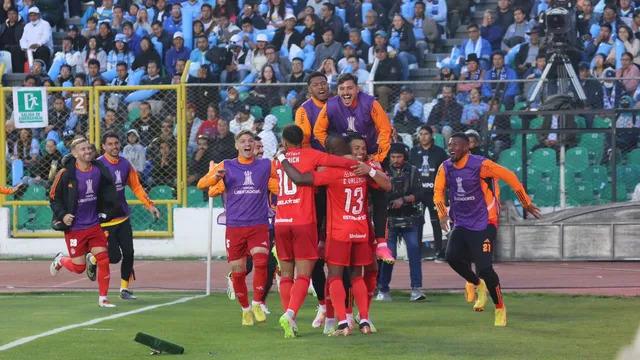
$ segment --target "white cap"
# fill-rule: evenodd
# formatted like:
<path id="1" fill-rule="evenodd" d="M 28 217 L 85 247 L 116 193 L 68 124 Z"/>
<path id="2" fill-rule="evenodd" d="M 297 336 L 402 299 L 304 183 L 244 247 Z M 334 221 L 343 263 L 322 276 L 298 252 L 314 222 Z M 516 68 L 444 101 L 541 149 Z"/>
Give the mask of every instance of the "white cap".
<path id="1" fill-rule="evenodd" d="M 268 39 L 266 34 L 261 33 L 256 36 L 256 41 L 258 42 L 262 41 L 264 42 L 268 42 Z"/>
<path id="2" fill-rule="evenodd" d="M 179 38 L 177 37 L 184 39 L 183 33 L 179 31 L 178 31 L 174 33 L 173 38 L 174 39 Z"/>
<path id="3" fill-rule="evenodd" d="M 287 20 L 294 19 L 292 20 L 297 20 L 296 16 L 291 13 L 289 13 L 285 16 L 284 20 L 286 21 Z"/>
<path id="4" fill-rule="evenodd" d="M 40 11 L 38 7 L 36 6 L 31 6 L 33 7 L 29 8 L 28 13 L 31 14 L 31 13 L 40 14 Z"/>
<path id="5" fill-rule="evenodd" d="M 229 41 L 229 42 L 234 44 L 238 44 L 242 42 L 242 38 L 237 34 L 233 34 L 235 35 L 232 35 Z"/>

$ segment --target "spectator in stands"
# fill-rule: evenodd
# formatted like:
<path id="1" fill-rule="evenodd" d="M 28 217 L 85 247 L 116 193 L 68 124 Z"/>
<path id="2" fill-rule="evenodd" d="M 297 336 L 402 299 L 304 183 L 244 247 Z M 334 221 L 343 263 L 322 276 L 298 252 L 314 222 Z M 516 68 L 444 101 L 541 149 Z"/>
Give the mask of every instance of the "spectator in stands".
<path id="1" fill-rule="evenodd" d="M 361 34 L 359 29 L 353 29 L 349 30 L 349 42 L 353 47 L 355 51 L 355 54 L 359 59 L 363 60 L 365 65 L 368 58 L 369 51 L 370 45 L 363 41 Z"/>
<path id="2" fill-rule="evenodd" d="M 322 12 L 322 7 L 325 1 L 326 0 L 308 0 L 306 6 L 305 10 L 309 8 L 311 8 L 311 9 L 316 16 L 320 16 Z"/>
<path id="3" fill-rule="evenodd" d="M 215 20 L 213 16 L 213 9 L 211 5 L 207 3 L 203 3 L 198 17 L 199 22 L 202 24 L 202 31 L 206 37 L 212 30 L 215 25 Z M 195 24 L 196 21 L 192 22 Z"/>
<path id="4" fill-rule="evenodd" d="M 480 28 L 475 24 L 471 24 L 467 26 L 467 31 L 469 38 L 463 42 L 461 46 L 462 56 L 466 58 L 472 53 L 476 55 L 480 62 L 479 64 L 481 68 L 485 70 L 490 67 L 491 49 L 491 45 L 489 41 L 480 36 Z"/>
<path id="5" fill-rule="evenodd" d="M 331 89 L 335 90 L 336 85 L 339 74 L 337 67 L 336 61 L 332 58 L 327 58 L 322 62 L 321 67 L 316 70 L 325 75 L 329 84 Z"/>
<path id="6" fill-rule="evenodd" d="M 164 56 L 169 49 L 171 48 L 172 44 L 172 35 L 165 31 L 162 23 L 158 21 L 154 21 L 151 26 L 152 30 L 151 39 L 158 42 L 162 45 L 162 54 L 158 54 Z M 141 48 L 141 52 L 145 52 L 142 48 L 142 41 L 146 37 L 142 37 L 140 46 Z M 154 48 L 152 44 L 150 48 Z"/>
<path id="7" fill-rule="evenodd" d="M 60 72 L 57 79 L 57 86 L 72 86 L 73 84 L 73 74 L 71 66 L 67 64 L 63 64 L 60 69 Z"/>
<path id="8" fill-rule="evenodd" d="M 155 49 L 151 41 L 148 37 L 142 37 L 140 44 L 141 51 L 140 55 L 136 56 L 134 61 L 132 65 L 132 70 L 136 70 L 140 68 L 146 69 L 149 63 L 153 62 L 157 64 L 161 64 L 161 60 L 160 56 Z"/>
<path id="9" fill-rule="evenodd" d="M 360 6 L 356 11 L 355 4 L 356 2 L 349 0 L 338 0 L 336 4 L 336 9 L 342 10 L 344 14 L 344 22 L 347 28 L 351 27 L 355 27 L 360 28 L 362 24 L 360 20 L 361 16 L 361 10 Z"/>
<path id="10" fill-rule="evenodd" d="M 617 32 L 617 28 L 621 23 L 624 24 L 617 16 L 617 10 L 615 4 L 609 3 L 605 5 L 601 20 L 601 24 L 607 24 L 611 26 L 611 33 L 613 34 Z"/>
<path id="11" fill-rule="evenodd" d="M 163 142 L 167 142 L 171 149 L 175 149 L 177 142 L 173 132 L 174 123 L 173 119 L 169 116 L 161 122 L 159 135 L 150 142 L 146 149 L 147 155 L 147 159 L 151 159 L 153 161 L 160 153 L 160 144 Z"/>
<path id="12" fill-rule="evenodd" d="M 477 130 L 471 129 L 469 129 L 464 132 L 467 137 L 468 137 L 469 141 L 469 152 L 473 155 L 481 156 L 485 156 L 481 148 L 482 143 L 482 139 L 480 135 Z"/>
<path id="13" fill-rule="evenodd" d="M 170 77 L 174 75 L 176 71 L 176 63 L 178 59 L 188 60 L 190 55 L 190 50 L 184 46 L 184 38 L 182 32 L 177 31 L 173 35 L 173 45 L 171 49 L 166 53 L 164 63 L 166 71 Z"/>
<path id="14" fill-rule="evenodd" d="M 30 171 L 33 178 L 33 183 L 40 184 L 48 188 L 50 183 L 54 176 L 62 158 L 62 156 L 56 147 L 56 141 L 50 139 L 45 141 L 45 150 L 43 156 L 39 158 Z"/>
<path id="15" fill-rule="evenodd" d="M 217 129 L 220 118 L 217 107 L 212 103 L 208 105 L 206 112 L 206 120 L 201 123 L 197 132 L 197 137 L 204 136 L 209 139 L 214 139 L 216 136 L 218 131 Z"/>
<path id="16" fill-rule="evenodd" d="M 277 30 L 272 41 L 272 45 L 279 51 L 285 45 L 287 50 L 293 45 L 301 46 L 305 38 L 295 29 L 296 23 L 296 17 L 292 14 L 288 14 L 285 18 L 284 26 Z"/>
<path id="17" fill-rule="evenodd" d="M 396 57 L 390 58 L 386 46 L 380 46 L 375 49 L 376 57 L 372 71 L 374 75 L 374 81 L 400 81 L 401 77 L 402 66 Z M 389 109 L 393 89 L 388 85 L 375 85 L 375 93 L 381 105 L 385 110 Z"/>
<path id="18" fill-rule="evenodd" d="M 455 96 L 454 85 L 446 84 L 442 88 L 441 97 L 433 108 L 429 115 L 427 122 L 427 125 L 436 128 L 443 136 L 446 144 L 448 143 L 448 139 L 453 133 L 462 129 L 460 121 L 462 116 L 463 108 L 460 104 L 455 101 Z"/>
<path id="19" fill-rule="evenodd" d="M 360 64 L 360 68 L 366 68 L 366 63 L 362 59 L 358 59 L 356 54 L 355 47 L 349 40 L 343 46 L 343 58 L 338 61 L 337 66 L 338 73 L 342 73 L 348 65 L 348 58 L 355 55 Z"/>
<path id="20" fill-rule="evenodd" d="M 83 63 L 81 54 L 73 49 L 73 39 L 69 37 L 65 37 L 62 42 L 62 47 L 61 51 L 57 52 L 54 57 L 54 61 L 61 61 L 65 64 L 70 66 L 74 72 L 82 69 L 82 65 Z"/>
<path id="21" fill-rule="evenodd" d="M 439 0 L 425 0 L 425 7 L 426 5 L 425 12 L 427 17 L 431 19 L 437 23 L 439 32 L 441 34 L 446 34 L 447 20 L 447 2 Z"/>
<path id="22" fill-rule="evenodd" d="M 411 25 L 407 23 L 403 17 L 399 14 L 395 14 L 393 18 L 392 24 L 390 28 L 390 37 L 389 42 L 392 47 L 397 50 L 397 57 L 402 65 L 402 73 L 401 80 L 406 81 L 409 77 L 409 65 L 417 63 L 417 59 L 415 54 L 416 50 L 415 43 L 415 39 Z M 444 3 L 443 1 L 439 1 L 439 3 Z"/>
<path id="23" fill-rule="evenodd" d="M 245 2 L 242 13 L 238 16 L 237 23 L 239 26 L 243 24 L 245 19 L 248 19 L 254 28 L 262 30 L 266 28 L 266 23 L 263 17 L 258 14 L 255 10 L 255 5 L 250 2 Z"/>
<path id="24" fill-rule="evenodd" d="M 278 82 L 284 82 L 285 79 L 288 78 L 291 73 L 291 64 L 287 57 L 280 56 L 278 51 L 275 46 L 270 44 L 265 49 L 265 54 L 267 57 L 267 62 L 266 64 L 271 66 L 275 73 L 275 77 Z"/>
<path id="25" fill-rule="evenodd" d="M 304 83 L 305 81 L 306 73 L 304 69 L 303 59 L 298 57 L 292 59 L 291 64 L 291 73 L 285 82 L 290 83 Z M 299 87 L 293 87 L 289 90 L 300 89 Z"/>
<path id="26" fill-rule="evenodd" d="M 591 27 L 594 25 L 598 24 L 598 16 L 593 13 L 593 6 L 591 0 L 583 0 L 581 9 L 577 13 L 577 18 L 576 27 L 578 32 L 578 36 L 584 39 L 586 35 L 590 35 Z"/>
<path id="27" fill-rule="evenodd" d="M 73 81 L 73 86 L 76 87 L 80 87 L 85 86 L 86 82 L 86 74 L 82 73 L 78 73 L 74 76 Z"/>
<path id="28" fill-rule="evenodd" d="M 189 172 L 187 181 L 189 185 L 193 185 L 208 172 L 210 162 L 213 158 L 213 149 L 210 145 L 210 140 L 203 136 L 197 138 L 197 144 L 195 150 L 188 154 L 191 159 L 189 166 Z"/>
<path id="29" fill-rule="evenodd" d="M 278 141 L 274 131 L 277 123 L 277 119 L 274 115 L 270 114 L 265 117 L 264 122 L 262 126 L 262 131 L 259 132 L 258 135 L 261 139 L 263 146 L 263 152 L 264 150 L 263 158 L 269 159 L 273 159 L 278 149 Z"/>
<path id="30" fill-rule="evenodd" d="M 496 24 L 500 26 L 504 33 L 507 29 L 514 21 L 513 10 L 511 6 L 511 0 L 498 0 L 497 4 L 496 15 Z"/>
<path id="31" fill-rule="evenodd" d="M 603 109 L 614 109 L 619 108 L 620 99 L 625 94 L 625 90 L 623 86 L 620 81 L 616 80 L 616 74 L 615 70 L 611 68 L 608 68 L 604 71 L 602 80 L 603 92 Z"/>
<path id="32" fill-rule="evenodd" d="M 375 49 L 379 47 L 385 47 L 389 56 L 395 58 L 396 50 L 388 44 L 387 34 L 384 30 L 380 30 L 375 33 L 374 40 L 374 44 L 369 48 L 368 61 L 369 66 L 373 64 L 376 58 L 376 54 Z"/>
<path id="33" fill-rule="evenodd" d="M 332 40 L 333 38 L 340 42 L 344 41 L 344 24 L 342 20 L 335 12 L 335 5 L 329 2 L 325 2 L 322 6 L 320 15 L 321 19 L 322 25 L 325 29 L 325 35 L 326 33 L 326 29 L 332 29 Z M 325 39 L 325 43 L 327 42 Z"/>
<path id="34" fill-rule="evenodd" d="M 33 57 L 44 61 L 46 65 L 50 65 L 51 56 L 53 47 L 52 34 L 52 30 L 50 24 L 45 20 L 40 18 L 40 10 L 34 5 L 33 7 L 29 8 L 29 22 L 24 27 L 22 35 L 20 39 L 20 47 L 26 52 L 33 51 Z"/>
<path id="35" fill-rule="evenodd" d="M 551 132 L 545 132 L 543 133 L 538 133 L 538 144 L 533 147 L 532 151 L 545 147 L 554 149 L 557 153 L 558 152 L 563 144 L 567 148 L 576 146 L 577 142 L 577 137 L 575 133 L 566 133 L 562 134 Z M 573 116 L 565 116 L 564 119 L 556 115 L 552 115 L 550 116 L 545 116 L 540 129 L 548 130 L 563 129 L 576 129 L 577 127 Z"/>
<path id="36" fill-rule="evenodd" d="M 292 12 L 292 9 L 287 7 L 287 4 L 282 0 L 268 0 L 268 10 L 266 15 L 267 25 L 267 29 L 278 29 L 284 26 L 284 20 L 288 12 Z"/>
<path id="37" fill-rule="evenodd" d="M 11 160 L 19 159 L 23 161 L 24 167 L 25 169 L 29 169 L 37 162 L 40 150 L 39 143 L 33 136 L 31 129 L 19 129 L 19 136 L 17 140 L 14 144 Z"/>
<path id="38" fill-rule="evenodd" d="M 323 33 L 322 38 L 322 42 L 315 46 L 315 58 L 314 62 L 312 66 L 313 69 L 318 69 L 325 59 L 330 58 L 337 59 L 341 59 L 341 44 L 334 40 L 334 30 L 330 27 L 326 27 Z"/>
<path id="39" fill-rule="evenodd" d="M 100 78 L 100 62 L 96 59 L 90 59 L 88 62 L 85 84 L 92 85 L 95 80 L 99 78 Z"/>
<path id="40" fill-rule="evenodd" d="M 72 40 L 72 47 L 73 51 L 81 52 L 86 46 L 88 37 L 97 35 L 97 33 L 86 36 L 82 35 L 76 25 L 69 25 L 67 32 L 67 37 Z"/>
<path id="41" fill-rule="evenodd" d="M 634 13 L 633 20 L 631 24 L 632 30 L 634 33 L 634 37 L 640 39 L 640 9 L 636 9 Z"/>
<path id="42" fill-rule="evenodd" d="M 192 44 L 187 44 L 189 48 L 195 48 L 195 42 L 198 37 L 204 37 L 208 39 L 207 33 L 206 35 L 204 31 L 204 26 L 200 20 L 194 20 L 192 24 L 192 38 L 194 39 Z M 213 34 L 210 35 L 214 36 Z"/>
<path id="43" fill-rule="evenodd" d="M 146 7 L 152 10 L 152 17 L 151 21 L 152 23 L 158 21 L 164 24 L 164 20 L 170 16 L 170 11 L 167 11 L 167 5 L 166 0 L 156 0 L 154 5 L 153 3 L 151 7 L 149 6 Z"/>
<path id="44" fill-rule="evenodd" d="M 322 42 L 322 37 L 324 29 L 322 27 L 321 20 L 317 16 L 312 14 L 309 14 L 304 17 L 304 25 L 305 27 L 302 33 L 305 40 L 305 44 L 309 44 L 314 47 Z"/>
<path id="45" fill-rule="evenodd" d="M 622 20 L 626 22 L 631 22 L 633 17 L 634 9 L 635 4 L 632 5 L 632 1 L 630 0 L 618 0 L 618 5 L 617 16 Z"/>
<path id="46" fill-rule="evenodd" d="M 607 23 L 602 23 L 600 26 L 600 31 L 597 37 L 594 38 L 590 44 L 586 46 L 584 52 L 587 57 L 591 57 L 595 54 L 603 54 L 607 58 L 615 44 L 611 36 L 612 32 L 612 26 Z"/>
<path id="47" fill-rule="evenodd" d="M 240 35 L 236 34 L 231 39 L 228 46 L 228 54 L 226 57 L 227 62 L 224 65 L 224 70 L 222 70 L 220 77 L 222 83 L 229 83 L 240 82 L 248 75 L 251 70 L 251 66 L 247 64 L 247 60 L 249 53 L 244 48 Z"/>
<path id="48" fill-rule="evenodd" d="M 38 86 L 40 85 L 37 78 L 34 76 L 30 74 L 26 76 L 23 82 L 23 86 L 26 87 L 33 87 Z"/>
<path id="49" fill-rule="evenodd" d="M 515 102 L 515 98 L 519 93 L 518 84 L 510 80 L 518 79 L 514 70 L 504 65 L 504 55 L 500 52 L 494 52 L 492 55 L 492 59 L 493 67 L 489 70 L 485 72 L 484 80 L 502 80 L 502 82 L 494 83 L 484 82 L 482 88 L 482 96 L 486 99 L 495 98 L 505 105 L 506 109 L 511 109 Z"/>
<path id="50" fill-rule="evenodd" d="M 239 33 L 242 30 L 234 24 L 229 20 L 228 16 L 222 14 L 218 19 L 217 25 L 212 29 L 212 33 L 217 36 L 218 42 L 223 43 L 228 43 L 231 37 L 235 34 Z"/>
<path id="51" fill-rule="evenodd" d="M 137 11 L 135 19 L 128 20 L 134 23 L 134 30 L 140 37 L 148 35 L 152 33 L 151 24 L 149 20 L 147 9 L 143 7 Z M 136 4 L 132 4 L 131 7 L 136 6 Z"/>
<path id="52" fill-rule="evenodd" d="M 133 122 L 132 127 L 134 129 L 138 132 L 140 143 L 141 145 L 146 147 L 153 139 L 159 136 L 160 132 L 160 124 L 157 120 L 153 115 L 151 111 L 151 107 L 149 103 L 144 101 L 139 104 L 140 115 L 138 119 Z"/>
<path id="53" fill-rule="evenodd" d="M 393 125 L 399 133 L 406 133 L 411 134 L 415 133 L 417 128 L 423 123 L 423 104 L 415 99 L 413 91 L 408 86 L 403 86 L 400 90 L 399 102 L 394 105 L 393 112 L 393 120 L 392 118 Z"/>
<path id="54" fill-rule="evenodd" d="M 519 76 L 522 76 L 527 70 L 536 66 L 536 62 L 539 54 L 543 56 L 546 54 L 540 52 L 541 43 L 540 38 L 540 33 L 541 29 L 537 26 L 533 26 L 527 33 L 529 41 L 522 44 L 515 59 L 516 67 Z"/>
<path id="55" fill-rule="evenodd" d="M 229 131 L 229 124 L 227 120 L 221 119 L 218 122 L 218 134 L 212 145 L 213 149 L 213 161 L 217 163 L 221 162 L 222 160 L 235 158 L 237 155 L 237 151 L 235 147 L 235 143 L 234 134 Z"/>
<path id="56" fill-rule="evenodd" d="M 265 49 L 267 45 L 268 41 L 266 34 L 261 34 L 256 35 L 256 48 L 250 51 L 247 55 L 245 62 L 246 65 L 250 66 L 252 72 L 258 74 L 267 62 L 267 58 L 265 53 Z"/>
<path id="57" fill-rule="evenodd" d="M 424 56 L 425 51 L 427 51 L 429 47 L 427 41 L 431 40 L 427 38 L 424 29 L 425 23 L 428 19 L 425 13 L 425 5 L 423 1 L 420 0 L 415 2 L 414 7 L 414 15 L 413 19 L 407 21 L 412 27 L 413 32 L 415 39 L 415 44 L 417 51 L 417 56 L 418 64 L 423 64 Z"/>
<path id="58" fill-rule="evenodd" d="M 185 114 L 186 126 L 186 134 L 188 135 L 187 146 L 187 155 L 190 156 L 195 152 L 198 146 L 197 142 L 199 130 L 203 122 L 197 114 L 196 107 L 194 103 L 187 103 L 186 108 Z"/>
<path id="59" fill-rule="evenodd" d="M 523 78 L 532 81 L 524 83 L 524 93 L 528 99 L 529 95 L 530 96 L 533 89 L 537 83 L 537 82 L 533 80 L 540 79 L 546 65 L 546 58 L 543 54 L 539 54 L 536 59 L 535 66 L 530 68 L 523 74 Z"/>
<path id="60" fill-rule="evenodd" d="M 590 71 L 588 62 L 581 62 L 579 65 L 579 72 L 580 82 L 587 98 L 585 105 L 586 108 L 597 109 L 601 109 L 603 106 L 603 101 L 602 86 L 598 80 L 592 77 Z M 591 119 L 587 118 L 587 122 Z"/>
<path id="61" fill-rule="evenodd" d="M 484 78 L 484 72 L 479 65 L 479 59 L 475 53 L 471 53 L 467 56 L 466 63 L 466 70 L 461 73 L 460 81 L 475 81 L 468 83 L 457 83 L 457 101 L 463 104 L 469 103 L 469 91 L 475 88 L 480 89 L 483 84 L 479 81 Z"/>
<path id="62" fill-rule="evenodd" d="M 141 36 L 134 31 L 134 27 L 132 23 L 126 20 L 123 25 L 122 30 L 122 34 L 125 35 L 124 39 L 125 39 L 129 49 L 134 55 L 140 55 L 140 46 Z M 116 37 L 117 39 L 117 34 Z"/>
<path id="63" fill-rule="evenodd" d="M 124 20 L 124 12 L 121 6 L 117 5 L 113 6 L 113 11 L 112 16 L 110 21 L 110 25 L 113 32 L 117 34 L 122 32 Z"/>
<path id="64" fill-rule="evenodd" d="M 13 72 L 21 72 L 24 64 L 25 58 L 20 46 L 20 41 L 23 35 L 23 31 L 25 26 L 24 20 L 19 17 L 17 9 L 12 7 L 7 10 L 7 17 L 6 21 L 0 23 L 0 51 L 7 51 L 11 53 L 12 68 Z"/>
<path id="65" fill-rule="evenodd" d="M 65 100 L 60 94 L 54 95 L 53 106 L 48 113 L 49 125 L 44 128 L 44 132 L 47 138 L 53 139 L 57 142 L 60 141 L 63 132 L 67 130 L 75 130 L 78 123 L 78 119 L 76 114 L 69 111 L 65 104 Z"/>
<path id="66" fill-rule="evenodd" d="M 154 61 L 150 61 L 147 66 L 147 70 L 146 75 L 143 76 L 140 82 L 141 85 L 160 85 L 168 83 L 167 79 L 161 76 L 160 71 L 160 65 Z"/>
<path id="67" fill-rule="evenodd" d="M 466 129 L 472 128 L 477 130 L 480 129 L 484 114 L 489 111 L 489 105 L 482 101 L 480 91 L 478 88 L 474 88 L 469 91 L 470 97 L 470 102 L 464 105 L 461 119 L 461 123 Z"/>
<path id="68" fill-rule="evenodd" d="M 85 28 L 82 29 L 81 33 L 80 33 L 86 44 L 86 39 L 92 36 L 97 36 L 99 32 L 98 29 L 97 19 L 94 17 L 90 17 L 87 21 Z M 74 46 L 77 46 L 75 50 L 81 51 L 86 45 L 87 44 L 81 45 L 83 44 L 74 44 Z"/>
<path id="69" fill-rule="evenodd" d="M 491 51 L 495 51 L 500 49 L 504 30 L 495 22 L 496 18 L 496 13 L 492 10 L 487 10 L 484 12 L 482 24 L 480 28 L 480 33 L 481 37 L 489 42 L 491 46 Z"/>
<path id="70" fill-rule="evenodd" d="M 224 118 L 228 119 L 232 119 L 240 110 L 240 109 L 244 107 L 244 103 L 240 99 L 239 94 L 237 88 L 233 87 L 229 87 L 227 94 L 227 99 L 223 101 L 220 105 L 220 112 Z"/>
<path id="71" fill-rule="evenodd" d="M 602 78 L 606 69 L 612 66 L 606 60 L 606 55 L 604 54 L 596 54 L 593 58 L 593 67 L 591 71 L 591 73 L 595 78 L 600 79 Z"/>
<path id="72" fill-rule="evenodd" d="M 37 3 L 42 13 L 42 19 L 47 21 L 51 26 L 53 28 L 57 28 L 62 29 L 64 26 L 64 6 L 59 6 L 61 5 L 58 1 L 44 0 L 39 0 Z"/>
<path id="73" fill-rule="evenodd" d="M 354 55 L 347 56 L 347 65 L 343 72 L 347 72 L 351 73 L 357 77 L 358 81 L 358 85 L 363 89 L 370 77 L 370 73 L 365 70 L 361 67 L 362 60 L 358 59 L 358 57 Z"/>
<path id="74" fill-rule="evenodd" d="M 145 169 L 146 158 L 146 154 L 144 146 L 140 144 L 140 137 L 136 129 L 131 129 L 126 132 L 127 139 L 127 143 L 123 149 L 123 155 L 132 165 L 136 170 L 138 172 L 142 174 Z"/>
<path id="75" fill-rule="evenodd" d="M 514 23 L 509 26 L 506 31 L 503 37 L 502 46 L 503 51 L 509 51 L 512 47 L 520 43 L 524 42 L 527 34 L 531 29 L 534 25 L 526 20 L 526 15 L 522 8 L 515 8 L 513 12 L 514 14 Z"/>
<path id="76" fill-rule="evenodd" d="M 122 121 L 118 117 L 115 110 L 111 109 L 107 109 L 103 120 L 102 129 L 102 133 L 112 132 L 115 133 L 120 140 L 125 141 L 124 137 L 123 126 Z"/>
<path id="77" fill-rule="evenodd" d="M 210 64 L 210 61 L 206 58 L 206 54 L 209 49 L 209 44 L 207 38 L 203 35 L 198 35 L 195 39 L 196 48 L 191 51 L 189 58 L 189 61 L 196 62 L 202 66 Z"/>
<path id="78" fill-rule="evenodd" d="M 272 66 L 267 64 L 263 67 L 260 75 L 256 82 L 258 86 L 254 87 L 246 101 L 250 105 L 261 106 L 263 114 L 268 114 L 272 107 L 282 105 L 284 101 L 281 87 L 277 86 L 263 86 L 260 84 L 273 84 L 278 83 Z"/>
<path id="79" fill-rule="evenodd" d="M 95 12 L 93 16 L 97 18 L 98 22 L 98 23 L 102 23 L 106 21 L 110 21 L 112 17 L 113 11 L 113 0 L 103 0 L 102 2 L 102 6 L 98 7 L 95 11 Z"/>
<path id="80" fill-rule="evenodd" d="M 241 131 L 246 130 L 253 131 L 256 120 L 251 113 L 251 105 L 244 105 L 231 121 L 229 123 L 229 130 L 235 135 Z"/>
<path id="81" fill-rule="evenodd" d="M 122 34 L 118 34 L 115 38 L 115 44 L 114 48 L 107 56 L 107 61 L 106 70 L 115 70 L 118 63 L 125 63 L 128 67 L 132 65 L 134 60 L 134 55 L 129 49 L 127 40 L 126 35 Z"/>
<path id="82" fill-rule="evenodd" d="M 158 143 L 159 154 L 152 160 L 151 181 L 152 186 L 166 185 L 174 188 L 176 184 L 176 174 L 177 170 L 176 159 L 176 150 L 168 141 L 162 140 Z"/>
<path id="83" fill-rule="evenodd" d="M 640 40 L 635 38 L 633 35 L 631 28 L 625 25 L 620 25 L 618 28 L 616 46 L 613 47 L 609 56 L 609 61 L 618 63 L 616 62 L 621 59 L 622 55 L 617 52 L 617 47 L 618 42 L 622 42 L 624 45 L 624 51 L 629 53 L 633 59 L 632 63 L 640 64 Z"/>
<path id="84" fill-rule="evenodd" d="M 96 36 L 98 46 L 96 47 L 103 49 L 107 53 L 112 50 L 115 35 L 112 30 L 110 25 L 107 21 L 99 24 L 99 29 L 97 37 Z"/>
<path id="85" fill-rule="evenodd" d="M 107 60 L 107 53 L 103 49 L 99 47 L 99 43 L 97 37 L 90 37 L 87 43 L 87 47 L 85 49 L 81 54 L 81 59 L 83 62 L 84 68 L 84 72 L 89 72 L 89 64 L 90 60 L 97 60 L 99 67 L 99 71 L 101 72 L 106 70 Z"/>
<path id="86" fill-rule="evenodd" d="M 182 20 L 181 5 L 178 3 L 172 4 L 170 16 L 166 17 L 163 22 L 163 27 L 172 38 L 173 34 L 179 31 L 181 31 L 182 27 Z"/>
<path id="87" fill-rule="evenodd" d="M 126 86 L 128 82 L 128 76 L 129 76 L 127 63 L 122 62 L 120 62 L 116 64 L 116 77 L 111 81 L 110 85 L 115 86 Z"/>
<path id="88" fill-rule="evenodd" d="M 37 80 L 38 85 L 39 84 L 43 84 L 44 81 L 49 80 L 49 77 L 46 71 L 46 65 L 43 60 L 39 59 L 35 59 L 30 69 L 30 75 L 34 76 Z"/>

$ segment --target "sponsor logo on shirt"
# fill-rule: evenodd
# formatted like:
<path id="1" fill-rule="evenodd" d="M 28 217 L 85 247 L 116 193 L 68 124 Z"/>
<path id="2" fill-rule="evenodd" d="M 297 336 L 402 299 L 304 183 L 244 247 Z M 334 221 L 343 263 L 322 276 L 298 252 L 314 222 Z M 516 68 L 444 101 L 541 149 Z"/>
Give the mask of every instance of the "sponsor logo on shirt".
<path id="1" fill-rule="evenodd" d="M 362 239 L 367 238 L 367 234 L 349 234 L 349 239 Z"/>

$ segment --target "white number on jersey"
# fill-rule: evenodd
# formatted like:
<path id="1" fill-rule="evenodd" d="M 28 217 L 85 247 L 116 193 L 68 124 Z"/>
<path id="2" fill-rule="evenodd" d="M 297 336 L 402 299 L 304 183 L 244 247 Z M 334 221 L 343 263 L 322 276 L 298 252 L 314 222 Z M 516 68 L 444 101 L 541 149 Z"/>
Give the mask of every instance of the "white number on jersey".
<path id="1" fill-rule="evenodd" d="M 362 187 L 358 187 L 354 189 L 349 188 L 345 188 L 346 198 L 345 207 L 344 211 L 353 215 L 359 215 L 362 213 L 364 205 L 364 192 Z"/>
<path id="2" fill-rule="evenodd" d="M 291 181 L 286 173 L 281 169 L 277 169 L 277 173 L 279 178 L 279 196 L 286 195 L 295 195 L 297 191 L 297 185 Z"/>

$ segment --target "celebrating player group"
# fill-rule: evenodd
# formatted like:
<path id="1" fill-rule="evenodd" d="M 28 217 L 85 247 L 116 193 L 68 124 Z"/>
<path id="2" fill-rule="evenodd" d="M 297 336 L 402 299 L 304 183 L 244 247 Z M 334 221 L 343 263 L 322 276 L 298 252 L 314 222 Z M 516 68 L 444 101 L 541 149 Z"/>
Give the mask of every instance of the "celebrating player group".
<path id="1" fill-rule="evenodd" d="M 256 137 L 251 132 L 243 131 L 236 135 L 238 158 L 215 164 L 197 185 L 213 194 L 224 194 L 226 217 L 226 246 L 233 290 L 242 308 L 242 324 L 249 326 L 267 319 L 264 301 L 268 256 L 271 244 L 269 226 L 272 225 L 280 271 L 279 291 L 283 315 L 278 319 L 287 339 L 298 335 L 297 315 L 312 281 L 318 297 L 319 309 L 312 326 L 319 327 L 324 323 L 324 333 L 333 336 L 348 336 L 357 328 L 365 335 L 376 331 L 368 312 L 376 286 L 378 260 L 393 263 L 394 259 L 386 243 L 386 192 L 391 190 L 392 184 L 380 165 L 390 151 L 392 127 L 386 113 L 374 98 L 360 91 L 354 75 L 344 74 L 339 77 L 337 96 L 331 98 L 326 76 L 313 72 L 307 79 L 309 98 L 296 112 L 295 124 L 283 128 L 281 150 L 274 160 L 258 158 L 255 151 Z M 499 205 L 497 180 L 504 180 L 512 187 L 526 210 L 536 217 L 541 215 L 513 173 L 485 158 L 469 154 L 469 139 L 463 134 L 453 134 L 448 145 L 450 157 L 438 170 L 435 183 L 434 201 L 444 230 L 452 229 L 446 255 L 449 265 L 466 280 L 465 295 L 475 311 L 483 311 L 488 291 L 496 307 L 495 326 L 506 326 L 507 318 L 498 277 L 492 266 L 492 254 L 496 231 Z M 249 304 L 246 280 L 248 257 L 253 261 L 253 302 Z M 358 309 L 358 324 L 353 319 L 350 298 Z M 270 206 L 275 209 L 275 215 L 270 222 Z M 327 274 L 321 264 L 327 264 Z M 471 271 L 473 262 L 477 272 Z"/>

